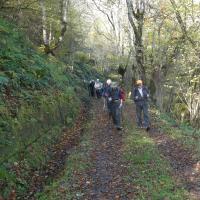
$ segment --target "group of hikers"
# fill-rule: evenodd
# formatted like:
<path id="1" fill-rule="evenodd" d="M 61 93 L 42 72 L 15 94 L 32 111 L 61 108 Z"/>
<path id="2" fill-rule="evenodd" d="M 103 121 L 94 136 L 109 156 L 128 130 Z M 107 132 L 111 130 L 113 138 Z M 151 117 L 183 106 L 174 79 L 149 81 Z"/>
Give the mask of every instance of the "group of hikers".
<path id="1" fill-rule="evenodd" d="M 103 87 L 104 89 L 103 85 L 99 80 L 98 78 L 96 81 L 92 80 L 90 82 L 88 88 L 89 86 L 89 96 L 100 98 L 102 97 Z"/>
<path id="2" fill-rule="evenodd" d="M 97 81 L 91 80 L 88 86 L 89 92 L 89 96 L 99 98 L 103 97 L 104 99 L 104 104 L 103 108 L 107 110 L 110 118 L 111 116 L 113 120 L 113 122 L 117 130 L 122 130 L 121 121 L 121 119 L 123 103 L 125 100 L 125 92 L 122 85 L 120 85 L 116 82 L 115 82 L 110 79 L 108 79 L 105 83 L 101 83 L 99 79 L 95 80 Z M 141 80 L 137 80 L 136 83 L 133 88 L 131 94 L 131 99 L 135 102 L 136 108 L 136 116 L 137 124 L 138 128 L 143 128 L 147 130 L 147 132 L 150 128 L 150 124 L 148 112 L 148 107 L 149 91 L 146 86 L 143 85 L 143 81 Z"/>

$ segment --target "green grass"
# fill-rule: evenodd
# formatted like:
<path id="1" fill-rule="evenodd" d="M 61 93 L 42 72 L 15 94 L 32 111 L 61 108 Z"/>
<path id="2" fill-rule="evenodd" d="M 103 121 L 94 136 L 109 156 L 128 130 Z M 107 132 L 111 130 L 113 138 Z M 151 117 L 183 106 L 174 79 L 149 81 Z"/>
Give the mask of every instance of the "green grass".
<path id="1" fill-rule="evenodd" d="M 124 156 L 126 163 L 128 163 L 128 176 L 125 177 L 125 181 L 133 183 L 135 189 L 136 199 L 141 200 L 151 199 L 154 200 L 168 199 L 173 200 L 180 200 L 187 199 L 186 192 L 182 187 L 177 185 L 176 181 L 172 175 L 170 166 L 168 162 L 161 156 L 155 144 L 151 138 L 149 138 L 147 134 L 143 131 L 139 130 L 135 127 L 129 124 L 128 126 L 129 128 L 127 136 L 124 140 L 125 147 Z"/>
<path id="2" fill-rule="evenodd" d="M 64 199 L 68 200 L 72 200 L 82 196 L 85 192 L 79 186 L 79 181 L 81 181 L 79 175 L 83 173 L 88 169 L 92 166 L 91 165 L 89 157 L 89 150 L 92 148 L 91 143 L 91 135 L 89 130 L 90 126 L 90 124 L 88 124 L 83 136 L 82 136 L 80 145 L 74 149 L 66 161 L 65 168 L 65 169 L 58 179 L 56 179 L 47 186 L 45 188 L 43 192 L 38 194 L 37 195 L 37 199 L 40 200 L 64 200 Z M 75 187 L 75 189 L 72 188 Z"/>

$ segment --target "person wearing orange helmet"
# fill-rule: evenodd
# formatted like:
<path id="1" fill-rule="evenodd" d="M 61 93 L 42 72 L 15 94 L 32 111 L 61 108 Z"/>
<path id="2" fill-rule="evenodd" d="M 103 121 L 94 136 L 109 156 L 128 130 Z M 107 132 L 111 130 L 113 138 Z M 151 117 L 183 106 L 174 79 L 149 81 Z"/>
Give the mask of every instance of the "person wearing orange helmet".
<path id="1" fill-rule="evenodd" d="M 133 88 L 132 95 L 132 97 L 135 103 L 136 107 L 136 115 L 137 123 L 138 127 L 143 128 L 144 128 L 148 131 L 150 128 L 150 124 L 148 110 L 148 104 L 149 94 L 150 96 L 149 91 L 147 87 L 143 85 L 143 81 L 141 80 L 137 80 L 136 82 L 136 86 L 137 87 Z M 142 113 L 143 115 L 143 120 L 142 117 Z"/>

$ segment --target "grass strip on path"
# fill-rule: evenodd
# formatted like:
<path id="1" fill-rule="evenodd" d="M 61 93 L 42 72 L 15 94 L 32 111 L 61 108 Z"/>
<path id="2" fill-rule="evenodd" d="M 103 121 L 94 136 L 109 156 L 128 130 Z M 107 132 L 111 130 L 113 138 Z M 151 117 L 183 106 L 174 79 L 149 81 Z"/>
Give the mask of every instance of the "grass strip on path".
<path id="1" fill-rule="evenodd" d="M 43 192 L 38 194 L 37 197 L 38 200 L 64 200 L 79 199 L 84 194 L 81 187 L 79 186 L 83 185 L 79 182 L 84 181 L 84 180 L 79 179 L 82 173 L 83 173 L 89 169 L 91 164 L 90 165 L 89 152 L 91 148 L 91 141 L 90 128 L 91 124 L 88 123 L 86 128 L 85 128 L 83 136 L 82 136 L 80 145 L 74 148 L 71 152 L 67 160 L 66 161 L 65 169 L 58 179 L 56 179 L 51 183 L 47 186 L 45 188 Z"/>
<path id="2" fill-rule="evenodd" d="M 172 174 L 172 170 L 168 162 L 159 152 L 156 145 L 152 139 L 148 135 L 144 130 L 138 129 L 133 125 L 134 121 L 131 123 L 130 119 L 126 121 L 127 133 L 124 138 L 124 158 L 127 164 L 128 176 L 124 177 L 129 184 L 134 184 L 135 194 L 135 199 L 141 200 L 145 199 L 152 200 L 184 200 L 188 199 L 187 194 L 182 185 L 177 183 Z"/>

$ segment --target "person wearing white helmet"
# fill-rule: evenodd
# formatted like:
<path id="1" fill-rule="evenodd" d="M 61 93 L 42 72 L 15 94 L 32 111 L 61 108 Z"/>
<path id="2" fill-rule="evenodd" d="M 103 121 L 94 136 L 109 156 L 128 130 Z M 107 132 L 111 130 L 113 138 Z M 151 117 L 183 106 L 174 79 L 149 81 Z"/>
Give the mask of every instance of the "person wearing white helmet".
<path id="1" fill-rule="evenodd" d="M 109 79 L 106 81 L 107 85 L 111 85 L 112 82 L 111 79 Z"/>
<path id="2" fill-rule="evenodd" d="M 117 130 L 122 130 L 121 123 L 121 111 L 123 100 L 120 88 L 117 82 L 112 82 L 111 86 L 108 92 L 108 100 L 110 104 L 111 114 L 113 121 L 114 124 Z"/>
<path id="3" fill-rule="evenodd" d="M 104 108 L 104 111 L 107 106 L 107 110 L 109 114 L 109 116 L 111 116 L 111 112 L 110 103 L 108 100 L 109 89 L 110 91 L 111 87 L 110 87 L 112 82 L 111 79 L 108 79 L 105 84 L 103 88 L 103 93 L 104 101 L 104 105 L 103 110 Z"/>

